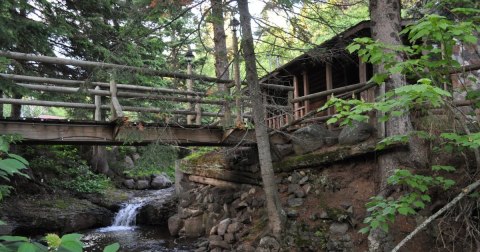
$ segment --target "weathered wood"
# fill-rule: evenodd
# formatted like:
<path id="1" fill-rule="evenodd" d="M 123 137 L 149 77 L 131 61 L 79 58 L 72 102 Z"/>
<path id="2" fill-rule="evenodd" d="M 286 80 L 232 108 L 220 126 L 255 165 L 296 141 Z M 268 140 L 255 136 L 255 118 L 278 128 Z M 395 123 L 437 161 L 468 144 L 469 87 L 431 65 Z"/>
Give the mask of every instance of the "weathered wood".
<path id="1" fill-rule="evenodd" d="M 191 79 L 187 79 L 186 81 L 187 91 L 192 92 L 193 90 L 193 80 Z M 192 125 L 193 120 L 194 116 L 192 115 L 187 115 L 187 125 Z M 187 73 L 190 74 L 192 73 L 192 65 L 193 64 L 189 63 L 187 65 Z M 193 104 L 192 102 L 188 102 L 188 107 L 186 108 L 190 111 L 193 111 Z M 187 98 L 190 99 L 193 97 L 189 95 Z"/>
<path id="2" fill-rule="evenodd" d="M 111 113 L 112 118 L 110 119 L 113 121 L 117 119 L 117 118 L 121 118 L 124 116 L 122 108 L 118 100 L 117 95 L 117 89 L 115 80 L 112 78 L 110 82 L 110 87 Z"/>
<path id="3" fill-rule="evenodd" d="M 329 91 L 333 89 L 333 79 L 332 68 L 331 64 L 327 62 L 326 65 L 325 69 L 326 71 L 326 91 Z M 327 115 L 329 116 L 335 113 L 335 112 L 334 108 L 328 108 L 327 111 Z M 332 129 L 332 125 L 328 125 L 328 129 L 330 130 Z M 327 99 L 327 101 L 331 98 L 330 95 Z"/>
<path id="4" fill-rule="evenodd" d="M 300 114 L 298 110 L 299 108 L 299 102 L 295 102 L 293 101 L 299 97 L 299 89 L 298 82 L 298 78 L 295 74 L 295 76 L 293 76 L 294 90 L 294 96 L 291 102 L 292 104 L 293 102 L 294 110 L 294 118 L 296 119 L 300 118 Z"/>
<path id="5" fill-rule="evenodd" d="M 0 98 L 0 104 L 8 104 L 29 105 L 51 107 L 79 108 L 86 109 L 95 109 L 95 104 L 80 103 L 62 102 L 58 102 L 38 100 L 28 100 L 18 99 L 4 98 Z M 197 113 L 193 111 L 184 111 L 180 110 L 168 111 L 162 108 L 134 107 L 136 106 L 123 106 L 123 111 L 140 112 L 165 113 L 169 114 L 188 115 L 194 115 Z M 223 113 L 206 112 L 202 112 L 201 115 L 208 117 L 223 117 Z M 109 110 L 111 106 L 105 105 L 101 105 L 101 110 Z M 242 117 L 251 118 L 251 115 L 245 114 Z"/>
<path id="6" fill-rule="evenodd" d="M 0 74 L 0 77 L 13 80 L 19 81 L 39 83 L 53 84 L 73 86 L 77 87 L 82 86 L 91 86 L 89 87 L 97 86 L 107 88 L 109 88 L 110 84 L 106 82 L 94 82 L 74 80 L 69 80 L 52 78 L 40 77 L 29 76 L 9 74 Z M 204 92 L 191 92 L 183 90 L 169 89 L 165 88 L 151 87 L 129 84 L 117 84 L 117 88 L 120 90 L 124 89 L 138 91 L 142 91 L 154 93 L 182 94 L 182 95 L 207 96 Z"/>
<path id="7" fill-rule="evenodd" d="M 303 81 L 304 97 L 309 95 L 309 81 L 308 74 L 307 70 L 304 70 L 303 73 Z M 310 112 L 310 101 L 311 100 L 308 99 L 304 100 L 304 105 L 305 109 L 304 114 Z"/>
<path id="8" fill-rule="evenodd" d="M 285 91 L 293 91 L 294 89 L 294 87 L 290 86 L 286 86 L 282 85 L 272 84 L 260 83 L 260 87 L 266 89 L 280 90 Z"/>
<path id="9" fill-rule="evenodd" d="M 357 83 L 359 84 L 354 84 L 347 86 L 342 87 L 333 89 L 332 90 L 324 91 L 319 92 L 305 96 L 299 97 L 294 99 L 292 102 L 300 102 L 313 99 L 326 97 L 332 94 L 336 93 L 338 94 L 344 92 L 350 91 L 364 86 L 368 83 Z"/>
<path id="10" fill-rule="evenodd" d="M 287 125 L 292 122 L 293 122 L 294 118 L 294 108 L 291 101 L 292 101 L 294 96 L 294 92 L 293 91 L 289 91 L 288 94 L 288 100 L 287 104 L 290 106 L 288 106 L 287 115 Z"/>
<path id="11" fill-rule="evenodd" d="M 113 69 L 117 69 L 127 71 L 131 71 L 160 77 L 164 77 L 180 79 L 191 79 L 200 80 L 208 82 L 223 83 L 231 83 L 233 80 L 224 80 L 216 78 L 200 75 L 194 74 L 190 75 L 182 73 L 176 72 L 171 72 L 146 68 L 122 65 L 109 63 L 86 61 L 53 57 L 36 55 L 34 54 L 29 54 L 0 50 L 0 56 L 12 59 L 21 60 L 33 61 L 53 64 L 68 65 L 78 66 L 85 67 L 92 67 Z"/>
<path id="12" fill-rule="evenodd" d="M 101 96 L 96 95 L 94 98 L 95 111 L 94 116 L 94 120 L 97 121 L 101 121 Z M 95 89 L 95 90 L 99 90 L 100 88 L 98 85 Z"/>
<path id="13" fill-rule="evenodd" d="M 8 104 L 29 105 L 37 106 L 56 107 L 74 108 L 91 109 L 95 109 L 95 105 L 93 104 L 80 103 L 64 102 L 45 101 L 39 100 L 26 100 L 20 99 L 4 98 L 0 98 L 0 103 L 3 104 Z"/>
<path id="14" fill-rule="evenodd" d="M 120 125 L 116 122 L 74 122 L 53 120 L 28 119 L 26 120 L 0 120 L 0 134 L 19 134 L 23 136 L 22 144 L 76 144 L 99 145 L 121 145 L 127 140 L 129 145 L 143 145 L 151 143 L 161 143 L 184 146 L 224 146 L 255 145 L 255 131 L 235 130 L 228 138 L 223 139 L 223 129 L 216 127 L 217 128 L 193 127 L 183 127 L 168 125 L 163 126 L 157 125 L 144 124 L 141 126 L 132 124 Z M 282 139 L 271 137 L 276 143 Z"/>
<path id="15" fill-rule="evenodd" d="M 215 168 L 203 166 L 189 166 L 188 162 L 182 167 L 182 171 L 186 174 L 199 176 L 237 183 L 245 184 L 260 185 L 260 179 L 259 174 L 254 174 L 246 172 L 237 171 L 231 170 L 227 170 L 223 168 Z"/>
<path id="16" fill-rule="evenodd" d="M 376 148 L 377 140 L 371 140 L 352 146 L 344 146 L 338 145 L 318 150 L 308 154 L 296 156 L 291 156 L 286 158 L 281 161 L 274 163 L 275 172 L 288 172 L 296 169 L 300 169 L 318 167 L 335 162 L 352 158 L 374 152 L 379 152 Z M 403 147 L 408 147 L 408 144 L 396 144 L 385 147 L 382 151 L 394 148 Z"/>
<path id="17" fill-rule="evenodd" d="M 207 178 L 193 175 L 189 175 L 191 176 L 188 176 L 188 179 L 193 182 L 198 183 L 215 186 L 216 187 L 227 188 L 240 189 L 241 185 L 234 183 L 211 178 Z"/>
<path id="18" fill-rule="evenodd" d="M 192 98 L 184 97 L 179 97 L 162 95 L 147 93 L 139 93 L 133 92 L 117 91 L 117 97 L 128 98 L 138 98 L 153 99 L 169 101 L 182 102 L 190 102 L 207 104 L 216 105 L 223 105 L 224 101 L 212 100 L 206 100 L 199 97 Z M 17 85 L 27 88 L 31 90 L 51 92 L 66 93 L 77 93 L 83 91 L 89 95 L 110 96 L 110 92 L 106 90 L 102 90 L 88 89 L 83 90 L 79 88 L 62 87 L 54 86 L 46 86 L 42 85 L 21 83 L 17 83 Z"/>

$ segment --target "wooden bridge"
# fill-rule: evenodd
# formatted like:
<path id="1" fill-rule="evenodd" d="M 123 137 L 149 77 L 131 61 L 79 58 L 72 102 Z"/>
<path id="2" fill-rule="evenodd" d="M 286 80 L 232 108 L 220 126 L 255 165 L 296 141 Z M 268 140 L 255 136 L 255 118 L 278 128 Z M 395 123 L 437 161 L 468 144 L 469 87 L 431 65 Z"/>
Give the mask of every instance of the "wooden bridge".
<path id="1" fill-rule="evenodd" d="M 247 145 L 255 144 L 254 130 L 242 126 L 251 119 L 248 97 L 243 96 L 239 81 L 226 80 L 193 74 L 189 63 L 188 73 L 171 72 L 114 64 L 57 58 L 12 52 L 0 51 L 0 56 L 15 60 L 30 61 L 52 64 L 58 64 L 92 68 L 114 69 L 167 78 L 173 78 L 186 81 L 187 90 L 163 88 L 117 83 L 113 77 L 107 82 L 93 82 L 86 80 L 72 80 L 22 75 L 0 74 L 0 78 L 14 82 L 16 86 L 36 92 L 61 94 L 55 100 L 19 99 L 0 97 L 0 104 L 24 105 L 94 110 L 92 119 L 79 121 L 55 119 L 29 118 L 11 119 L 0 116 L 0 134 L 21 134 L 26 144 L 82 144 L 107 145 L 128 143 L 135 145 L 156 142 L 185 146 L 196 145 L 210 146 Z M 212 97 L 207 93 L 192 90 L 194 81 L 212 82 L 224 86 L 218 90 L 226 89 L 230 95 L 230 88 L 235 86 L 236 101 L 230 102 Z M 122 105 L 122 99 L 131 99 L 158 100 L 183 105 L 184 110 L 168 110 L 164 108 L 132 106 Z M 160 122 L 148 123 L 131 121 L 128 117 L 135 113 L 155 113 L 162 116 Z M 64 94 L 76 94 L 94 102 L 88 103 L 58 101 Z M 208 112 L 201 109 L 206 104 L 211 110 L 213 106 L 217 112 Z M 265 88 L 286 88 L 278 85 L 264 85 Z M 282 142 L 282 138 L 273 136 L 271 141 Z M 232 117 L 232 107 L 235 114 L 235 123 Z M 102 119 L 102 115 L 108 114 L 108 119 Z M 207 117 L 214 118 L 214 120 L 201 120 Z M 234 102 L 238 106 L 231 106 Z"/>

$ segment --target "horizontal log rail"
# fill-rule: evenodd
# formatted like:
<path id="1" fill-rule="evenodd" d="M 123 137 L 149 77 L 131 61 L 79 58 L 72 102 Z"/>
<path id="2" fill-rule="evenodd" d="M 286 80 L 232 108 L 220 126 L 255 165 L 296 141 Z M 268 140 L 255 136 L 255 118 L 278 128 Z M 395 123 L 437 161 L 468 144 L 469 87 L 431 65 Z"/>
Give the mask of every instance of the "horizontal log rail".
<path id="1" fill-rule="evenodd" d="M 138 93 L 134 92 L 118 91 L 117 96 L 125 98 L 137 98 L 154 99 L 167 101 L 186 102 L 200 103 L 204 104 L 219 105 L 224 105 L 224 101 L 212 100 L 206 100 L 199 97 L 194 97 L 190 98 L 184 97 L 178 97 L 162 95 L 147 93 Z M 111 95 L 109 91 L 105 90 L 86 89 L 67 87 L 51 86 L 47 86 L 43 85 L 22 83 L 16 83 L 20 86 L 31 90 L 62 93 L 67 93 L 71 94 L 78 93 L 82 91 L 86 92 L 88 95 L 109 96 Z"/>
<path id="2" fill-rule="evenodd" d="M 7 79 L 19 81 L 39 83 L 52 84 L 74 86 L 80 86 L 84 85 L 92 87 L 98 86 L 100 87 L 109 88 L 110 84 L 106 82 L 91 82 L 87 81 L 71 80 L 52 78 L 40 77 L 20 75 L 8 74 L 0 74 L 0 77 Z M 119 90 L 123 89 L 139 91 L 174 94 L 188 95 L 199 96 L 207 96 L 207 94 L 203 92 L 192 92 L 184 90 L 169 89 L 165 88 L 151 87 L 129 84 L 116 84 Z"/>
<path id="3" fill-rule="evenodd" d="M 53 101 L 31 100 L 16 99 L 6 98 L 0 98 L 0 104 L 25 105 L 52 107 L 76 108 L 85 109 L 94 109 L 97 107 L 93 104 L 83 103 L 65 102 Z M 133 106 L 122 106 L 122 111 L 139 112 L 143 112 L 162 113 L 178 115 L 195 115 L 198 113 L 194 111 L 181 110 L 167 111 L 162 108 L 153 108 Z M 223 117 L 225 113 L 203 112 L 200 115 L 208 117 Z M 101 105 L 101 110 L 109 110 L 111 109 L 109 105 Z M 247 118 L 251 118 L 251 115 L 243 114 L 243 117 Z"/>
<path id="4" fill-rule="evenodd" d="M 279 85 L 277 84 L 272 84 L 260 83 L 260 87 L 262 88 L 269 89 L 280 90 L 289 91 L 293 91 L 294 89 L 294 87 L 290 86 Z"/>
<path id="5" fill-rule="evenodd" d="M 193 74 L 190 75 L 188 74 L 177 72 L 170 72 L 161 70 L 157 70 L 149 68 L 129 66 L 117 64 L 88 61 L 61 58 L 31 54 L 7 51 L 0 50 L 0 56 L 12 59 L 19 60 L 33 61 L 47 63 L 51 64 L 68 65 L 84 67 L 92 67 L 123 70 L 136 72 L 140 73 L 154 76 L 181 79 L 188 79 L 199 80 L 208 82 L 221 83 L 232 83 L 234 80 L 225 80 L 201 75 Z"/>
<path id="6" fill-rule="evenodd" d="M 341 93 L 351 91 L 360 88 L 364 87 L 367 85 L 371 87 L 372 87 L 376 84 L 365 82 L 362 83 L 354 84 L 329 90 L 319 92 L 300 97 L 296 98 L 292 100 L 292 103 L 295 103 L 310 100 L 319 98 L 323 98 L 336 93 Z"/>

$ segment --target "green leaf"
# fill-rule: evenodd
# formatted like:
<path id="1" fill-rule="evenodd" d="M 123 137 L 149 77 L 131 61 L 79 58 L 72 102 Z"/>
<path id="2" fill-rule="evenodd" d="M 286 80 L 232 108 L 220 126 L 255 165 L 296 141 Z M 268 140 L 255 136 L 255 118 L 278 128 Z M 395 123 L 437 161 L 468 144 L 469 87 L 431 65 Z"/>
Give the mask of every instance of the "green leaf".
<path id="1" fill-rule="evenodd" d="M 36 246 L 35 248 L 34 244 L 27 242 L 23 243 L 19 246 L 19 247 L 17 251 L 18 252 L 35 252 L 36 250 Z"/>
<path id="2" fill-rule="evenodd" d="M 15 159 L 2 159 L 4 160 L 0 160 L 0 169 L 5 171 L 9 174 L 12 175 L 15 173 L 19 172 L 19 170 L 26 168 L 25 164 Z"/>
<path id="3" fill-rule="evenodd" d="M 8 154 L 8 156 L 21 162 L 26 165 L 30 164 L 29 163 L 27 160 L 20 156 L 15 154 Z"/>
<path id="4" fill-rule="evenodd" d="M 111 244 L 104 248 L 103 252 L 115 252 L 119 250 L 120 246 L 120 244 L 118 243 L 113 243 L 115 244 Z"/>
<path id="5" fill-rule="evenodd" d="M 359 231 L 360 233 L 365 234 L 369 233 L 370 229 L 370 227 L 363 227 L 365 228 L 361 228 Z"/>
<path id="6" fill-rule="evenodd" d="M 62 236 L 61 238 L 62 242 L 67 241 L 81 241 L 79 240 L 83 237 L 81 236 L 83 235 L 74 233 L 72 234 L 67 234 Z"/>
<path id="7" fill-rule="evenodd" d="M 63 251 L 68 252 L 82 252 L 83 250 L 83 245 L 80 241 L 74 240 L 67 240 L 69 241 L 62 242 L 60 246 L 58 251 L 61 252 Z"/>
<path id="8" fill-rule="evenodd" d="M 433 165 L 432 168 L 433 171 L 445 171 L 450 172 L 455 171 L 455 168 L 452 166 L 447 166 L 437 165 Z"/>
<path id="9" fill-rule="evenodd" d="M 429 202 L 431 202 L 431 197 L 429 195 L 423 194 L 425 195 L 421 195 L 421 199 L 424 201 Z"/>
<path id="10" fill-rule="evenodd" d="M 356 51 L 361 48 L 360 44 L 353 43 L 351 44 L 347 47 L 347 50 L 350 52 L 348 53 L 352 53 Z"/>
<path id="11" fill-rule="evenodd" d="M 417 201 L 413 202 L 413 205 L 416 207 L 423 209 L 425 208 L 425 204 L 421 201 Z"/>
<path id="12" fill-rule="evenodd" d="M 6 241 L 9 242 L 29 242 L 29 239 L 25 237 L 19 236 L 0 236 L 0 240 Z"/>
<path id="13" fill-rule="evenodd" d="M 408 207 L 401 207 L 396 210 L 400 213 L 398 214 L 404 215 L 408 215 L 410 211 L 410 208 Z"/>

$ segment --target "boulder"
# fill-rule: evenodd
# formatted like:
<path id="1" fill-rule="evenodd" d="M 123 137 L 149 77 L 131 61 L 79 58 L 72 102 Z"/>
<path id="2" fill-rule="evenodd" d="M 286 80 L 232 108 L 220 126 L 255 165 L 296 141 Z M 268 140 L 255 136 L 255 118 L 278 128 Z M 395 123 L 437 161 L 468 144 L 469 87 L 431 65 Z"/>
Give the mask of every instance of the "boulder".
<path id="1" fill-rule="evenodd" d="M 351 125 L 345 126 L 340 133 L 338 137 L 338 140 L 340 144 L 345 145 L 350 145 L 359 143 L 364 141 L 371 137 L 376 131 L 374 127 L 369 124 L 362 122 L 354 121 Z"/>
<path id="2" fill-rule="evenodd" d="M 33 198 L 20 199 L 18 198 L 2 202 L 2 219 L 8 221 L 10 225 L 4 233 L 8 233 L 30 235 L 42 234 L 51 232 L 64 233 L 69 233 L 87 229 L 110 225 L 113 217 L 113 213 L 107 209 L 94 204 L 86 200 L 82 200 L 65 195 L 61 195 L 51 196 L 42 194 Z"/>
<path id="3" fill-rule="evenodd" d="M 302 198 L 292 198 L 287 200 L 289 201 L 287 202 L 290 207 L 298 207 L 303 205 L 304 201 Z"/>
<path id="4" fill-rule="evenodd" d="M 275 252 L 280 251 L 280 245 L 278 241 L 274 238 L 269 236 L 264 236 L 260 241 L 258 247 L 257 246 L 256 252 Z"/>
<path id="5" fill-rule="evenodd" d="M 168 223 L 169 217 L 173 215 L 177 210 L 177 197 L 172 194 L 166 197 L 159 200 L 153 200 L 144 205 L 139 211 L 137 218 L 137 223 L 147 225 L 164 225 Z"/>
<path id="6" fill-rule="evenodd" d="M 184 221 L 185 234 L 187 238 L 197 238 L 204 235 L 205 231 L 205 228 L 203 222 L 203 215 L 199 215 L 201 216 L 197 216 L 189 218 Z"/>
<path id="7" fill-rule="evenodd" d="M 168 220 L 168 228 L 171 235 L 175 237 L 178 236 L 180 230 L 183 228 L 184 224 L 183 220 L 177 215 L 172 215 Z"/>
<path id="8" fill-rule="evenodd" d="M 301 155 L 313 151 L 322 147 L 326 145 L 329 139 L 336 138 L 336 134 L 330 131 L 324 127 L 316 124 L 313 124 L 306 127 L 300 129 L 296 131 L 292 134 L 292 138 L 293 148 L 296 154 Z"/>
<path id="9" fill-rule="evenodd" d="M 218 248 L 222 249 L 229 250 L 231 249 L 231 245 L 230 245 L 226 242 L 222 240 L 211 240 L 209 244 L 210 244 L 210 248 L 214 249 Z"/>
<path id="10" fill-rule="evenodd" d="M 232 222 L 232 223 L 228 225 L 227 229 L 227 233 L 231 233 L 232 234 L 238 232 L 242 227 L 241 223 L 237 222 Z"/>
<path id="11" fill-rule="evenodd" d="M 134 189 L 135 187 L 135 181 L 132 179 L 127 179 L 123 181 L 123 185 L 127 188 L 130 189 Z"/>
<path id="12" fill-rule="evenodd" d="M 160 189 L 167 188 L 172 186 L 172 182 L 171 181 L 168 177 L 163 174 L 159 175 L 154 175 L 150 184 L 150 187 L 153 189 Z"/>
<path id="13" fill-rule="evenodd" d="M 331 224 L 329 228 L 329 233 L 335 235 L 342 235 L 346 234 L 349 228 L 349 225 L 346 223 L 340 223 L 334 222 L 336 223 Z"/>
<path id="14" fill-rule="evenodd" d="M 224 235 L 226 233 L 228 226 L 232 222 L 230 218 L 229 218 L 222 220 L 218 225 L 217 231 L 218 235 Z"/>
<path id="15" fill-rule="evenodd" d="M 134 166 L 134 162 L 130 156 L 125 156 L 124 161 L 124 167 L 128 169 L 133 169 L 135 165 Z"/>
<path id="16" fill-rule="evenodd" d="M 252 246 L 246 243 L 242 244 L 241 244 L 237 247 L 237 251 L 240 252 L 254 252 L 255 250 L 256 249 Z"/>
<path id="17" fill-rule="evenodd" d="M 135 188 L 141 190 L 143 190 L 149 188 L 149 181 L 147 180 L 138 180 L 136 183 Z"/>
<path id="18" fill-rule="evenodd" d="M 235 238 L 234 234 L 230 233 L 226 233 L 224 236 L 225 243 L 226 242 L 230 244 L 233 244 L 235 242 Z"/>

